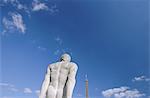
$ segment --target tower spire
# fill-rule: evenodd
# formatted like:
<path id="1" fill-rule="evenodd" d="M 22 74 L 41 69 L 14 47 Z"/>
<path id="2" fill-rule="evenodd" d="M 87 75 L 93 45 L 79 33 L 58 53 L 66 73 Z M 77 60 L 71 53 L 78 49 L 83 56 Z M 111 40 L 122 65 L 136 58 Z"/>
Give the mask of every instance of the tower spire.
<path id="1" fill-rule="evenodd" d="M 85 78 L 85 89 L 86 91 L 85 92 L 86 98 L 88 98 L 88 77 L 86 73 Z"/>
<path id="2" fill-rule="evenodd" d="M 88 80 L 88 77 L 86 73 L 85 78 L 85 80 Z"/>

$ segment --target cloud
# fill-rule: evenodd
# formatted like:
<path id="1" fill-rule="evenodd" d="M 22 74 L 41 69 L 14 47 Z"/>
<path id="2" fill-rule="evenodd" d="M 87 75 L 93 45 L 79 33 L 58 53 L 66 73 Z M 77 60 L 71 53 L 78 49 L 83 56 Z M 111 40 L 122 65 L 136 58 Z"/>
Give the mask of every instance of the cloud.
<path id="1" fill-rule="evenodd" d="M 27 4 L 28 3 L 23 3 L 18 0 L 1 0 L 0 8 L 1 7 L 5 7 L 5 6 L 9 8 L 12 7 L 14 8 L 12 9 L 16 11 L 12 13 L 8 12 L 9 13 L 7 18 L 7 16 L 4 16 L 2 19 L 3 28 L 4 28 L 2 32 L 2 36 L 3 35 L 9 32 L 10 33 L 16 32 L 16 30 L 22 33 L 23 34 L 27 33 L 24 31 L 26 31 L 26 27 L 24 23 L 23 18 L 21 14 L 17 13 L 17 11 L 26 12 L 26 15 L 27 13 L 28 17 L 31 17 L 31 13 L 35 11 L 39 11 L 42 10 L 46 11 L 52 15 L 55 15 L 56 12 L 58 12 L 58 8 L 57 8 L 56 4 L 49 3 L 48 5 L 48 1 L 46 2 L 47 1 L 42 1 L 42 2 L 38 0 L 34 0 Z M 24 13 L 23 15 L 25 15 Z"/>
<path id="2" fill-rule="evenodd" d="M 39 2 L 41 1 L 35 0 L 32 2 L 32 8 L 33 6 L 32 11 L 47 10 L 45 11 L 49 10 L 49 7 L 44 3 Z"/>
<path id="3" fill-rule="evenodd" d="M 20 89 L 16 88 L 15 85 L 8 83 L 0 82 L 0 86 L 2 93 L 5 92 L 9 93 L 7 92 L 11 93 L 15 94 L 13 93 L 17 94 L 21 93 L 26 94 L 35 94 L 39 96 L 40 92 L 40 90 L 38 90 L 32 91 L 31 88 L 28 87 Z M 12 98 L 12 96 L 2 95 L 4 96 L 0 96 L 0 98 Z"/>
<path id="4" fill-rule="evenodd" d="M 0 86 L 5 86 L 14 87 L 14 85 L 7 83 L 0 83 Z"/>
<path id="5" fill-rule="evenodd" d="M 32 90 L 29 88 L 24 88 L 24 93 L 28 94 L 32 93 Z"/>
<path id="6" fill-rule="evenodd" d="M 128 88 L 129 87 L 119 87 L 121 88 L 116 88 L 110 89 L 103 91 L 102 92 L 103 96 L 108 97 L 108 98 L 114 95 L 115 93 L 122 92 L 126 91 Z"/>
<path id="7" fill-rule="evenodd" d="M 39 0 L 34 0 L 27 4 L 28 3 L 23 3 L 18 0 L 1 0 L 1 2 L 0 7 L 9 6 L 13 7 L 15 10 L 16 11 L 21 11 L 22 13 L 22 11 L 27 13 L 28 16 L 31 17 L 31 13 L 35 11 L 38 11 L 43 10 L 48 11 L 51 15 L 55 15 L 56 12 L 58 12 L 58 8 L 57 8 L 56 4 L 53 4 L 49 3 L 50 6 L 48 6 L 48 1 L 46 2 L 47 1 L 42 1 L 42 2 Z"/>
<path id="8" fill-rule="evenodd" d="M 23 24 L 22 16 L 19 14 L 12 13 L 12 17 L 14 25 L 17 29 L 23 33 L 25 33 L 26 28 L 24 22 Z"/>
<path id="9" fill-rule="evenodd" d="M 56 5 L 56 4 L 52 5 L 51 6 L 49 9 L 49 12 L 52 14 L 57 13 L 59 11 Z"/>
<path id="10" fill-rule="evenodd" d="M 139 98 L 143 96 L 144 96 L 146 95 L 141 93 L 136 89 L 131 90 L 129 87 L 121 87 L 119 88 L 114 88 L 103 91 L 102 90 L 102 95 L 107 98 L 113 97 L 116 98 Z"/>
<path id="11" fill-rule="evenodd" d="M 2 90 L 6 90 L 10 92 L 18 92 L 19 91 L 14 85 L 7 83 L 0 83 L 0 87 L 4 89 Z"/>
<path id="12" fill-rule="evenodd" d="M 3 24 L 5 31 L 4 29 L 3 33 L 11 31 L 15 29 L 14 25 L 12 21 L 7 19 L 5 16 L 2 21 L 2 25 Z"/>
<path id="13" fill-rule="evenodd" d="M 150 80 L 150 78 L 147 78 L 147 77 L 143 75 L 144 76 L 140 76 L 136 77 L 133 79 L 131 80 L 134 82 L 139 81 L 137 82 L 141 81 L 144 81 L 149 82 Z"/>
<path id="14" fill-rule="evenodd" d="M 25 9 L 26 11 L 27 7 L 26 6 L 22 4 L 17 0 L 2 0 L 4 5 L 8 5 L 9 4 L 16 8 L 20 10 L 23 9 Z"/>
<path id="15" fill-rule="evenodd" d="M 8 4 L 9 3 L 14 4 L 18 3 L 18 0 L 2 0 L 4 4 L 5 3 Z"/>
<path id="16" fill-rule="evenodd" d="M 3 1 L 3 4 L 7 5 L 7 4 L 11 4 L 14 7 L 18 8 L 20 6 L 20 8 L 23 8 L 23 5 L 18 0 L 2 0 Z M 22 7 L 21 7 L 22 6 Z"/>
<path id="17" fill-rule="evenodd" d="M 29 9 L 27 6 L 20 3 L 18 3 L 16 7 L 18 10 L 22 10 L 27 13 L 28 16 L 31 17 L 30 7 Z"/>
<path id="18" fill-rule="evenodd" d="M 21 14 L 17 13 L 9 13 L 10 18 L 9 16 L 9 18 L 4 17 L 2 21 L 3 27 L 4 25 L 4 29 L 3 33 L 10 32 L 12 33 L 13 32 L 17 30 L 18 31 L 22 33 L 23 34 L 25 34 L 26 27 L 22 18 Z"/>
<path id="19" fill-rule="evenodd" d="M 23 18 L 21 14 L 17 13 L 17 11 L 26 12 L 29 18 L 30 16 L 31 18 L 31 13 L 35 11 L 39 11 L 41 10 L 48 11 L 48 13 L 52 14 L 50 15 L 55 15 L 56 12 L 58 12 L 58 8 L 57 8 L 56 4 L 53 4 L 49 3 L 48 5 L 48 1 L 46 2 L 47 1 L 42 1 L 42 2 L 38 0 L 34 0 L 27 4 L 28 3 L 23 3 L 18 0 L 1 0 L 0 8 L 1 7 L 5 7 L 5 6 L 9 8 L 10 6 L 14 8 L 12 9 L 16 11 L 11 13 L 9 11 L 8 14 L 9 12 L 8 16 L 4 16 L 2 19 L 3 28 L 4 28 L 2 32 L 1 31 L 2 35 L 4 35 L 9 32 L 10 33 L 12 33 L 18 31 L 23 34 L 27 33 L 25 32 L 26 30 L 26 25 L 24 23 Z M 25 15 L 24 13 L 23 15 Z"/>
<path id="20" fill-rule="evenodd" d="M 31 16 L 30 13 L 30 7 L 26 5 L 21 3 L 17 0 L 2 0 L 2 6 L 11 6 L 15 8 L 17 10 L 15 11 L 20 10 L 26 12 L 29 17 Z"/>
<path id="21" fill-rule="evenodd" d="M 43 11 L 41 10 L 46 11 L 47 11 L 51 14 L 55 14 L 54 13 L 58 12 L 58 8 L 57 8 L 56 4 L 49 6 L 48 7 L 47 3 L 41 2 L 38 0 L 34 0 L 32 3 L 32 11 Z"/>

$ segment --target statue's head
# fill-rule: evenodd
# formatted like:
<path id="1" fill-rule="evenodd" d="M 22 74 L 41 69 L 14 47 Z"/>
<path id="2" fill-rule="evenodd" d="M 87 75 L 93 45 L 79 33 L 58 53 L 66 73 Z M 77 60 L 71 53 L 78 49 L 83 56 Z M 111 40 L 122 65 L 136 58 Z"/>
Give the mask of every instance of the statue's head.
<path id="1" fill-rule="evenodd" d="M 71 56 L 68 54 L 66 53 L 62 55 L 60 59 L 61 61 L 70 62 L 71 60 Z"/>

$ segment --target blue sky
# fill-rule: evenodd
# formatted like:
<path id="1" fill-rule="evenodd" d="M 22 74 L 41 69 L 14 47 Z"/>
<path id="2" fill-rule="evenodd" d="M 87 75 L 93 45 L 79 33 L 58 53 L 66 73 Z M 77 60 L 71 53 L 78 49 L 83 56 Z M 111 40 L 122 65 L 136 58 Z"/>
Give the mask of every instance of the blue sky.
<path id="1" fill-rule="evenodd" d="M 116 98 L 121 93 L 125 95 L 119 98 L 126 98 L 132 94 L 132 98 L 149 98 L 150 94 L 149 91 L 150 83 L 148 51 L 148 32 L 149 27 L 148 7 L 149 5 L 147 0 L 75 0 L 4 0 L 0 0 L 0 16 L 1 22 L 0 26 L 1 38 L 1 77 L 1 81 L 0 86 L 2 91 L 0 98 L 37 98 L 37 93 L 41 86 L 48 64 L 58 61 L 62 53 L 69 52 L 72 56 L 72 60 L 78 64 L 79 68 L 77 75 L 77 82 L 73 97 L 76 98 L 84 98 L 85 94 L 85 75 L 88 74 L 89 86 L 89 98 L 106 98 L 104 97 Z"/>

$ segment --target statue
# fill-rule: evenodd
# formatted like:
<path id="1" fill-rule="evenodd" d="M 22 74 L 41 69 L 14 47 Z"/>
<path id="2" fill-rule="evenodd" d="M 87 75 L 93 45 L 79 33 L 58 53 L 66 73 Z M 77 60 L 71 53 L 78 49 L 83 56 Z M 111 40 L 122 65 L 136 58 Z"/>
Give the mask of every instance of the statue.
<path id="1" fill-rule="evenodd" d="M 57 62 L 49 65 L 47 69 L 47 72 L 45 76 L 45 80 L 43 82 L 40 93 L 39 98 L 46 98 L 44 97 L 49 98 L 72 98 L 72 95 L 76 81 L 76 79 L 75 79 L 78 67 L 77 66 L 75 63 L 71 62 L 71 57 L 67 54 L 63 54 L 61 57 L 60 62 Z"/>

